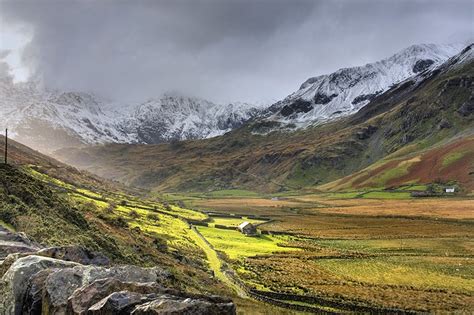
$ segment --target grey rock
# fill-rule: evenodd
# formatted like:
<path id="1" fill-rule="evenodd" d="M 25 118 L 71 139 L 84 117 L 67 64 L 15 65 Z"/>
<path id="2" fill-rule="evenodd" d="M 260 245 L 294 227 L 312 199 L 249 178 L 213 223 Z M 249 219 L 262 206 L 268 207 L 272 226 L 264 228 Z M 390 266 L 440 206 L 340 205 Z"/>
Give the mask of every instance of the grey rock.
<path id="1" fill-rule="evenodd" d="M 157 295 L 153 293 L 144 295 L 139 293 L 126 291 L 121 291 L 112 293 L 89 308 L 87 314 L 90 315 L 123 315 L 130 314 L 133 309 L 136 305 L 151 301 L 157 298 Z"/>
<path id="2" fill-rule="evenodd" d="M 99 279 L 113 278 L 123 282 L 137 282 L 141 283 L 150 282 L 165 282 L 169 276 L 169 273 L 159 268 L 143 268 L 129 265 L 121 266 L 114 266 L 110 268 L 101 267 L 89 265 L 89 266 L 80 265 L 72 268 L 66 268 L 55 271 L 48 276 L 45 283 L 43 295 L 43 307 L 47 307 L 52 314 L 64 314 L 66 310 L 68 302 L 68 298 L 73 294 L 75 290 L 87 285 Z"/>
<path id="3" fill-rule="evenodd" d="M 33 314 L 42 315 L 42 306 L 43 290 L 44 284 L 48 275 L 55 271 L 55 269 L 46 269 L 37 273 L 31 277 L 26 291 L 23 306 L 22 314 L 35 315 Z"/>
<path id="4" fill-rule="evenodd" d="M 138 315 L 166 314 L 195 315 L 231 315 L 236 314 L 236 309 L 232 301 L 221 298 L 212 297 L 194 298 L 186 298 L 169 295 L 164 295 L 156 299 L 138 306 L 133 310 L 131 314 Z"/>
<path id="5" fill-rule="evenodd" d="M 68 298 L 67 314 L 86 314 L 88 309 L 93 305 L 108 296 L 114 292 L 125 291 L 133 292 L 142 294 L 159 293 L 169 293 L 175 290 L 166 289 L 157 283 L 156 282 L 146 283 L 125 282 L 112 278 L 106 278 L 97 280 L 88 285 L 82 287 L 74 291 L 74 293 Z"/>
<path id="6" fill-rule="evenodd" d="M 39 271 L 50 268 L 64 268 L 77 266 L 77 263 L 64 261 L 51 258 L 32 255 L 20 258 L 13 263 L 2 277 L 0 281 L 0 314 L 21 314 L 25 295 L 29 284 L 30 278 Z"/>

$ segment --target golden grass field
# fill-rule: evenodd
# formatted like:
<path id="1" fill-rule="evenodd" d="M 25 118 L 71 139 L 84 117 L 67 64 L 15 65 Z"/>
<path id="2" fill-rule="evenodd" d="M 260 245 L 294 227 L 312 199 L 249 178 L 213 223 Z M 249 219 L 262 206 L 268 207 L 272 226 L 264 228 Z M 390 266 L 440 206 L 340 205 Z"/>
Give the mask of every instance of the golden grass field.
<path id="1" fill-rule="evenodd" d="M 471 311 L 474 300 L 474 200 L 466 198 L 390 199 L 385 196 L 381 199 L 357 198 L 358 193 L 332 194 L 323 193 L 289 196 L 272 201 L 270 196 L 256 197 L 195 198 L 187 202 L 192 207 L 222 212 L 266 216 L 273 220 L 258 226 L 262 231 L 288 233 L 286 246 L 300 251 L 278 251 L 268 252 L 246 248 L 241 254 L 238 246 L 233 245 L 234 237 L 226 243 L 226 230 L 206 228 L 205 235 L 216 248 L 226 254 L 232 266 L 237 270 L 239 275 L 249 286 L 266 291 L 323 297 L 368 305 L 398 308 L 406 310 L 435 312 Z M 268 243 L 265 248 L 271 250 L 272 243 Z"/>

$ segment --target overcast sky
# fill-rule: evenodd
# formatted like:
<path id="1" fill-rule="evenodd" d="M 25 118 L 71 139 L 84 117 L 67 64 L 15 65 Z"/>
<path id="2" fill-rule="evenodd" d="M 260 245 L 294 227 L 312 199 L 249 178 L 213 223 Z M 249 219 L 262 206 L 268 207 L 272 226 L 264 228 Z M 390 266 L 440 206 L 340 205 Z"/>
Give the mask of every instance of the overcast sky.
<path id="1" fill-rule="evenodd" d="M 296 90 L 308 77 L 331 72 L 343 67 L 365 64 L 389 56 L 411 44 L 468 42 L 474 39 L 474 0 L 415 1 L 377 0 L 368 1 L 266 0 L 174 0 L 160 1 L 120 0 L 116 1 L 18 0 L 0 0 L 0 59 L 6 60 L 18 80 L 32 74 L 43 79 L 47 86 L 61 89 L 93 92 L 109 98 L 123 100 L 140 100 L 170 92 L 206 98 L 216 101 L 258 101 L 277 100 Z"/>

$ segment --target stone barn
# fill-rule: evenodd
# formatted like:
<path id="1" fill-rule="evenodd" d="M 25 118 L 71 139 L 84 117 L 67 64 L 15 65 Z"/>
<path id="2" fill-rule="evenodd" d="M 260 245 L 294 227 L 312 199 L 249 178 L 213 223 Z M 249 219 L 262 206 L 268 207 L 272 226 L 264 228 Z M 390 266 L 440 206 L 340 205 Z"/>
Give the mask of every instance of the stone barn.
<path id="1" fill-rule="evenodd" d="M 246 221 L 245 221 L 238 226 L 238 230 L 242 233 L 248 236 L 253 236 L 257 235 L 257 231 L 256 227 L 252 224 Z"/>

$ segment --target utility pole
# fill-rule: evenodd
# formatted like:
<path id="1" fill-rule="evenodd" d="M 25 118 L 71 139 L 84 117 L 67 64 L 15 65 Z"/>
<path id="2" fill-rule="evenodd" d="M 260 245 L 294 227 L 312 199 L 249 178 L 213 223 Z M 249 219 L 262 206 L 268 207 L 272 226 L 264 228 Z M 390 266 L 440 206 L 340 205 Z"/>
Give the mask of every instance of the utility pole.
<path id="1" fill-rule="evenodd" d="M 4 163 L 7 164 L 8 147 L 8 130 L 6 127 L 5 134 L 5 154 Z"/>

